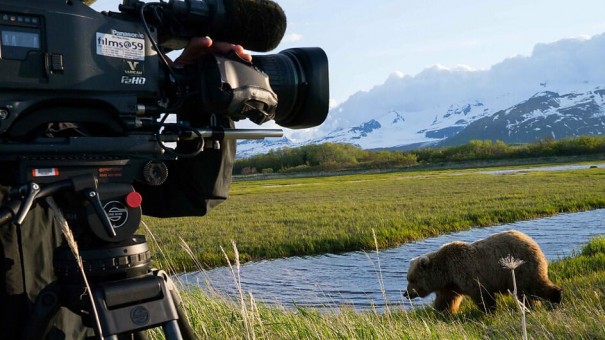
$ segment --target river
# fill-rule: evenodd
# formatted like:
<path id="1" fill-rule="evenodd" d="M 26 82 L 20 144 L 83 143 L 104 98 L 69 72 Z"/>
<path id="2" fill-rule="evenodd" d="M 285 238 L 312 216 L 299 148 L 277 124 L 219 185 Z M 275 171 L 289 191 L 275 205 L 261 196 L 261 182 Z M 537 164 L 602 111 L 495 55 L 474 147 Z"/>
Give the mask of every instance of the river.
<path id="1" fill-rule="evenodd" d="M 471 242 L 504 230 L 515 229 L 527 234 L 538 242 L 549 261 L 560 259 L 571 255 L 580 250 L 588 240 L 598 235 L 605 235 L 605 208 L 586 212 L 563 214 L 550 217 L 484 228 L 479 228 L 440 236 L 406 244 L 399 247 L 376 252 L 354 252 L 342 254 L 330 254 L 318 256 L 296 257 L 247 263 L 240 267 L 240 279 L 243 290 L 252 294 L 256 300 L 264 303 L 277 304 L 285 307 L 300 306 L 324 309 L 338 308 L 342 305 L 349 305 L 358 310 L 373 308 L 381 310 L 387 305 L 407 308 L 412 305 L 421 305 L 431 302 L 434 296 L 409 301 L 401 295 L 407 284 L 406 278 L 409 262 L 412 258 L 437 249 L 445 243 L 457 240 Z M 212 288 L 226 295 L 235 295 L 237 291 L 229 268 L 217 268 L 212 270 L 181 275 L 179 279 L 184 282 Z"/>

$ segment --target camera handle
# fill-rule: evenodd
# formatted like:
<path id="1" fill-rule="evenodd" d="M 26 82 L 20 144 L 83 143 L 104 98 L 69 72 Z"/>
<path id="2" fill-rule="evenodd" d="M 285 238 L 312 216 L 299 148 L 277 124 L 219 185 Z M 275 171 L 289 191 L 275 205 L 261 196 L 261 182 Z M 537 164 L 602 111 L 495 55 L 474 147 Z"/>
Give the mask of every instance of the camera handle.
<path id="1" fill-rule="evenodd" d="M 0 210 L 0 226 L 6 222 L 10 215 L 14 216 L 12 221 L 17 225 L 21 225 L 25 219 L 36 199 L 49 196 L 58 191 L 72 187 L 74 191 L 82 191 L 100 219 L 104 230 L 111 237 L 115 237 L 116 233 L 109 218 L 104 210 L 96 188 L 96 180 L 91 176 L 82 176 L 80 177 L 54 183 L 42 192 L 39 184 L 33 182 L 23 185 L 17 188 L 8 195 L 12 196 L 21 197 L 13 201 L 12 204 Z M 79 186 L 84 189 L 78 189 Z"/>
<path id="2" fill-rule="evenodd" d="M 222 129 L 218 128 L 203 128 L 197 129 L 195 133 L 191 131 L 186 131 L 178 137 L 183 140 L 193 140 L 197 138 L 224 139 L 252 139 L 275 138 L 279 138 L 283 137 L 283 130 L 279 129 L 236 129 L 226 128 Z"/>
<path id="3" fill-rule="evenodd" d="M 74 180 L 63 180 L 47 185 L 42 188 L 36 183 L 32 182 L 18 187 L 9 192 L 10 201 L 4 205 L 0 207 L 0 227 L 7 223 L 12 222 L 20 226 L 29 212 L 35 200 L 49 196 L 50 196 L 57 192 L 71 188 L 74 188 L 75 184 Z"/>

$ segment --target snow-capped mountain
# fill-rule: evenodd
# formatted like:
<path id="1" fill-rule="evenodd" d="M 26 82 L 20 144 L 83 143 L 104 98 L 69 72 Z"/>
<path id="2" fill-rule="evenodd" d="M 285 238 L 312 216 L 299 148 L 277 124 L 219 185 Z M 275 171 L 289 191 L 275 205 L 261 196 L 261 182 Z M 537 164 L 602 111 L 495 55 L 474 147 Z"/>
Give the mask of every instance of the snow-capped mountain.
<path id="1" fill-rule="evenodd" d="M 605 134 L 604 120 L 605 62 L 605 33 L 591 38 L 567 39 L 552 43 L 536 45 L 531 56 L 518 56 L 507 59 L 486 70 L 475 70 L 463 66 L 452 68 L 433 66 L 414 76 L 403 76 L 394 72 L 384 83 L 366 92 L 358 92 L 330 112 L 325 123 L 313 131 L 313 136 L 302 141 L 281 141 L 273 147 L 294 146 L 310 143 L 337 142 L 356 144 L 366 149 L 381 148 L 402 148 L 440 143 L 446 145 L 462 144 L 471 139 L 498 139 L 508 142 L 530 142 L 548 136 L 559 138 L 581 134 Z M 273 141 L 266 140 L 264 145 L 248 143 L 239 147 L 238 155 L 266 152 Z"/>
<path id="2" fill-rule="evenodd" d="M 546 137 L 558 138 L 583 135 L 601 135 L 605 133 L 605 89 L 599 87 L 583 93 L 566 93 L 562 94 L 548 91 L 538 93 L 529 99 L 512 107 L 475 121 L 467 126 L 463 131 L 439 143 L 441 145 L 455 145 L 462 144 L 474 139 L 485 139 L 500 140 L 510 143 L 530 143 Z"/>

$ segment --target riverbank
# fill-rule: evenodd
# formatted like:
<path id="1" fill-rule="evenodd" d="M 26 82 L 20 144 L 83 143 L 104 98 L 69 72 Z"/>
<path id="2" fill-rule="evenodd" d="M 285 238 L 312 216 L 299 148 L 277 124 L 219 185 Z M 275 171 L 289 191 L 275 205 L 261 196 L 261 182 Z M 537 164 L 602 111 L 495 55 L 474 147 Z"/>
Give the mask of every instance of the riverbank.
<path id="1" fill-rule="evenodd" d="M 345 307 L 335 309 L 333 313 L 319 313 L 311 309 L 301 308 L 291 310 L 257 304 L 253 296 L 243 293 L 241 300 L 227 300 L 219 295 L 207 295 L 199 290 L 183 294 L 195 330 L 199 337 L 210 339 L 426 339 L 507 339 L 522 338 L 521 316 L 517 307 L 509 296 L 499 296 L 498 309 L 494 314 L 484 315 L 467 299 L 463 302 L 460 314 L 454 316 L 437 313 L 430 308 L 403 310 L 398 306 L 387 306 L 386 312 L 356 312 Z M 602 339 L 605 335 L 605 237 L 592 240 L 578 255 L 550 264 L 550 275 L 552 280 L 564 289 L 562 304 L 555 308 L 544 305 L 527 314 L 527 333 L 530 338 L 539 339 Z M 157 333 L 154 338 L 162 338 Z"/>
<path id="2" fill-rule="evenodd" d="M 175 273 L 193 270 L 199 266 L 209 268 L 225 264 L 221 246 L 232 256 L 231 241 L 237 244 L 241 261 L 341 252 L 375 248 L 373 230 L 380 248 L 390 248 L 407 242 L 445 233 L 553 215 L 560 213 L 605 208 L 605 169 L 590 167 L 605 162 L 594 161 L 582 164 L 585 168 L 560 171 L 525 171 L 503 174 L 485 173 L 502 167 L 488 167 L 469 169 L 409 171 L 298 178 L 284 178 L 256 181 L 234 182 L 230 198 L 203 218 L 144 219 L 149 227 L 148 235 L 155 265 Z M 190 249 L 191 256 L 183 250 L 184 245 Z"/>
<path id="3" fill-rule="evenodd" d="M 533 167 L 552 166 L 571 164 L 584 164 L 599 163 L 605 161 L 605 154 L 599 153 L 595 154 L 589 154 L 558 156 L 550 156 L 502 159 L 479 160 L 440 161 L 429 163 L 423 163 L 407 166 L 395 166 L 379 168 L 372 168 L 361 165 L 357 167 L 350 167 L 345 169 L 325 171 L 316 169 L 312 167 L 281 172 L 261 173 L 242 175 L 233 175 L 233 181 L 238 182 L 238 181 L 278 179 L 350 175 L 361 174 L 369 174 L 418 171 L 455 170 L 486 168 L 517 168 L 521 166 L 529 166 Z"/>
<path id="4" fill-rule="evenodd" d="M 408 284 L 407 275 L 411 259 L 437 250 L 444 244 L 455 241 L 473 242 L 497 233 L 513 229 L 525 233 L 537 242 L 548 261 L 551 262 L 577 254 L 592 238 L 605 235 L 605 208 L 583 212 L 559 214 L 554 216 L 474 229 L 427 238 L 380 251 L 362 251 L 302 257 L 298 256 L 272 260 L 256 261 L 241 265 L 239 272 L 239 284 L 243 290 L 253 295 L 257 301 L 292 309 L 298 307 L 323 309 L 346 304 L 357 311 L 382 311 L 387 304 L 409 307 L 431 304 L 434 299 L 434 294 L 424 298 L 417 298 L 412 301 L 403 297 L 402 292 Z M 230 270 L 227 266 L 213 269 L 188 273 L 177 276 L 179 281 L 211 291 L 216 291 L 226 296 L 234 296 L 239 294 Z"/>

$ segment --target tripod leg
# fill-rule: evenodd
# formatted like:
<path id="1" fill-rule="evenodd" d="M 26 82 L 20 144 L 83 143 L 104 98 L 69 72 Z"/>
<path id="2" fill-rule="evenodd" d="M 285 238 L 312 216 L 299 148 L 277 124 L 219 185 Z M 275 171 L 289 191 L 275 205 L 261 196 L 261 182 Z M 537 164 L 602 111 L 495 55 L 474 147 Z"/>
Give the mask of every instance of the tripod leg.
<path id="1" fill-rule="evenodd" d="M 175 302 L 175 306 L 179 317 L 178 322 L 178 326 L 185 340 L 192 340 L 197 339 L 191 326 L 188 319 L 183 306 L 182 300 L 180 300 L 180 296 L 177 290 L 170 290 L 172 296 Z M 178 296 L 178 303 L 176 297 L 175 299 L 175 295 Z"/>
<path id="2" fill-rule="evenodd" d="M 162 326 L 166 339 L 180 340 L 187 339 L 185 338 L 184 338 L 180 331 L 179 323 L 175 320 L 166 323 Z"/>
<path id="3" fill-rule="evenodd" d="M 166 288 L 170 291 L 178 316 L 178 327 L 180 328 L 183 338 L 187 340 L 192 340 L 197 339 L 193 330 L 189 322 L 189 320 L 184 308 L 184 304 L 176 286 L 172 280 L 167 273 L 162 270 L 154 270 L 154 275 L 158 276 L 163 278 L 166 283 Z"/>

